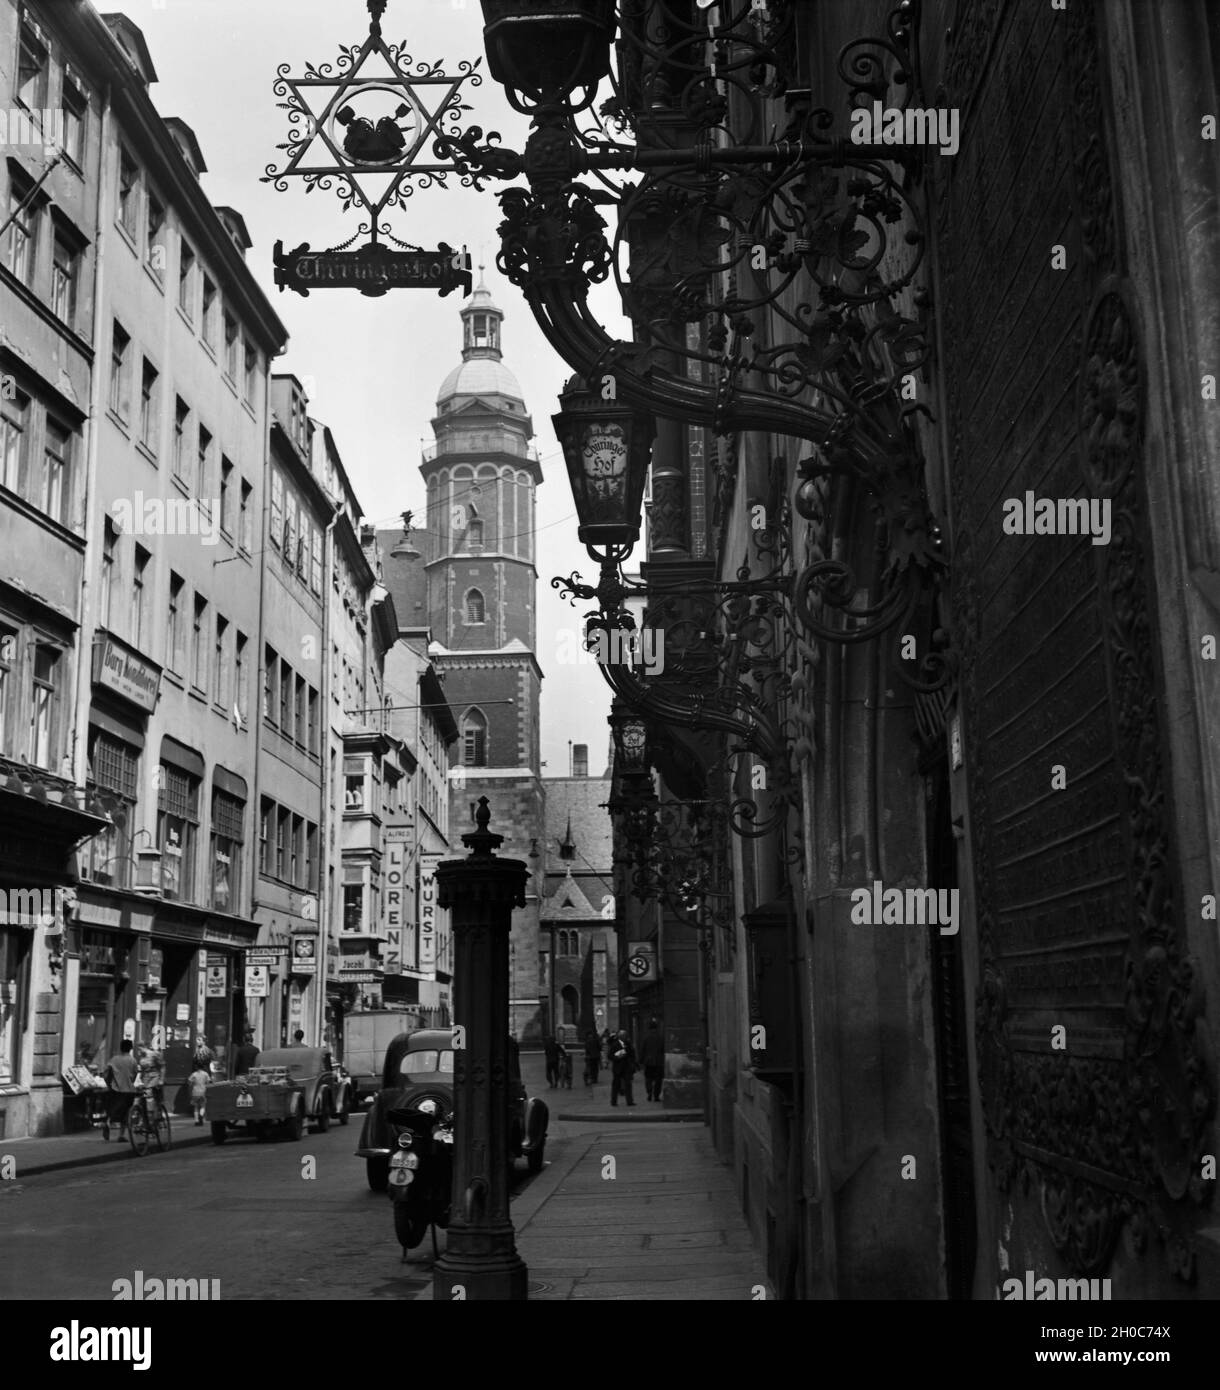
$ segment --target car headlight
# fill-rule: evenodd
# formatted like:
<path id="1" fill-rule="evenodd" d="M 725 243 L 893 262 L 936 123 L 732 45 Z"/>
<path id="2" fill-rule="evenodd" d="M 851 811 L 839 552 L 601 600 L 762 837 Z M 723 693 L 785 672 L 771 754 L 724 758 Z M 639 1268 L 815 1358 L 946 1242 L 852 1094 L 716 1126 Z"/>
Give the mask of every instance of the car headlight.
<path id="1" fill-rule="evenodd" d="M 408 1131 L 399 1135 L 397 1142 L 399 1147 L 403 1149 L 410 1149 L 413 1143 L 413 1137 Z"/>
<path id="2" fill-rule="evenodd" d="M 424 1100 L 419 1104 L 418 1109 L 421 1113 L 434 1116 L 438 1114 L 440 1108 L 435 1100 L 430 1098 Z"/>

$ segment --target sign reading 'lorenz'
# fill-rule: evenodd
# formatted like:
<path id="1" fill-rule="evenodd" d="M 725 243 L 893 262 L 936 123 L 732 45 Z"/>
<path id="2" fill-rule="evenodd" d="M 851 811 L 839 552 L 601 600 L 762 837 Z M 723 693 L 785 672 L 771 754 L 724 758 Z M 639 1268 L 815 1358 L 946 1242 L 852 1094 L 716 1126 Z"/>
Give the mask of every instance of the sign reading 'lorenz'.
<path id="1" fill-rule="evenodd" d="M 443 297 L 460 286 L 468 296 L 473 290 L 469 253 L 455 251 L 442 242 L 438 250 L 392 251 L 380 243 L 369 244 L 352 251 L 311 251 L 307 242 L 288 252 L 283 252 L 283 242 L 277 240 L 274 250 L 274 280 L 280 288 L 288 287 L 306 296 L 314 288 L 336 287 L 356 288 L 367 296 L 380 296 L 393 287 L 436 289 Z"/>

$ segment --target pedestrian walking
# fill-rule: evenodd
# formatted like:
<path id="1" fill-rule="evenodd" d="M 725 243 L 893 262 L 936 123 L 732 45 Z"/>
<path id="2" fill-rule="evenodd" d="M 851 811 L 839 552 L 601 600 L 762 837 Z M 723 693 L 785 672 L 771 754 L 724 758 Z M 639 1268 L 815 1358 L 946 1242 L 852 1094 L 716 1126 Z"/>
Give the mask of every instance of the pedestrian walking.
<path id="1" fill-rule="evenodd" d="M 202 1126 L 205 1120 L 207 1088 L 210 1080 L 210 1072 L 202 1067 L 197 1067 L 189 1076 L 190 1096 L 194 1114 L 194 1121 L 196 1126 Z"/>
<path id="2" fill-rule="evenodd" d="M 612 1076 L 610 1102 L 612 1106 L 616 1106 L 618 1095 L 623 1094 L 627 1107 L 633 1107 L 635 1103 L 632 1094 L 632 1078 L 636 1069 L 636 1058 L 634 1050 L 625 1030 L 621 1030 L 611 1042 L 610 1064 Z"/>
<path id="3" fill-rule="evenodd" d="M 647 1100 L 660 1102 L 664 1073 L 665 1054 L 663 1037 L 658 1029 L 657 1019 L 650 1019 L 648 1030 L 641 1044 L 640 1059 L 644 1075 Z"/>
<path id="4" fill-rule="evenodd" d="M 549 1036 L 545 1039 L 544 1048 L 546 1063 L 546 1077 L 548 1088 L 554 1088 L 558 1082 L 559 1054 L 559 1046 L 554 1036 Z"/>
<path id="5" fill-rule="evenodd" d="M 127 1038 L 121 1042 L 119 1052 L 110 1058 L 105 1068 L 104 1077 L 112 1093 L 110 1109 L 110 1121 L 117 1125 L 120 1140 L 123 1136 L 129 1113 L 136 1098 L 136 1084 L 137 1066 L 133 1051 L 133 1042 Z"/>
<path id="6" fill-rule="evenodd" d="M 586 1087 L 592 1087 L 598 1084 L 598 1080 L 601 1058 L 602 1046 L 597 1034 L 594 1030 L 590 1030 L 587 1035 L 585 1047 L 585 1067 L 584 1080 Z"/>

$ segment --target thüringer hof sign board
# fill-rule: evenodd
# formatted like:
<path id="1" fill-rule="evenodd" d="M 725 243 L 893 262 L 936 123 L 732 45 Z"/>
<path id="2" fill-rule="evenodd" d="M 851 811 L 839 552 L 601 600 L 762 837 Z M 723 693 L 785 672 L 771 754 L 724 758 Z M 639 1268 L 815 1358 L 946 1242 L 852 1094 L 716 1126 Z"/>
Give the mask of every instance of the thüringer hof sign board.
<path id="1" fill-rule="evenodd" d="M 274 247 L 274 280 L 281 289 L 288 287 L 303 295 L 317 288 L 355 288 L 365 295 L 378 297 L 393 288 L 420 288 L 437 290 L 442 297 L 461 286 L 467 296 L 473 289 L 468 253 L 455 251 L 442 242 L 436 251 L 418 250 L 392 251 L 380 243 L 367 244 L 354 251 L 327 250 L 312 251 L 307 242 L 286 253 L 280 240 Z"/>

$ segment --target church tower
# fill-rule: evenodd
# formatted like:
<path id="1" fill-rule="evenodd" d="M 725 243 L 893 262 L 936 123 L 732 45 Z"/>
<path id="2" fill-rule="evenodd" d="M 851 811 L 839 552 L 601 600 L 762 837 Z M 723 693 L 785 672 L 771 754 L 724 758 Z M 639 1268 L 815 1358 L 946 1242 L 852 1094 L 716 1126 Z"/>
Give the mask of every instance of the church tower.
<path id="1" fill-rule="evenodd" d="M 538 930 L 540 874 L 544 874 L 545 803 L 540 774 L 539 704 L 542 673 L 536 658 L 535 488 L 542 480 L 530 419 L 517 380 L 502 359 L 501 333 L 504 316 L 481 279 L 462 311 L 462 361 L 443 379 L 432 424 L 436 443 L 425 450 L 421 471 L 427 488 L 427 519 L 424 543 L 432 653 L 460 731 L 451 755 L 450 826 L 454 843 L 473 824 L 471 807 L 483 794 L 489 798 L 492 829 L 506 837 L 499 853 L 524 860 L 530 871 L 526 908 L 515 911 L 511 938 L 510 1017 L 518 1040 L 535 1039 L 541 1031 Z"/>

